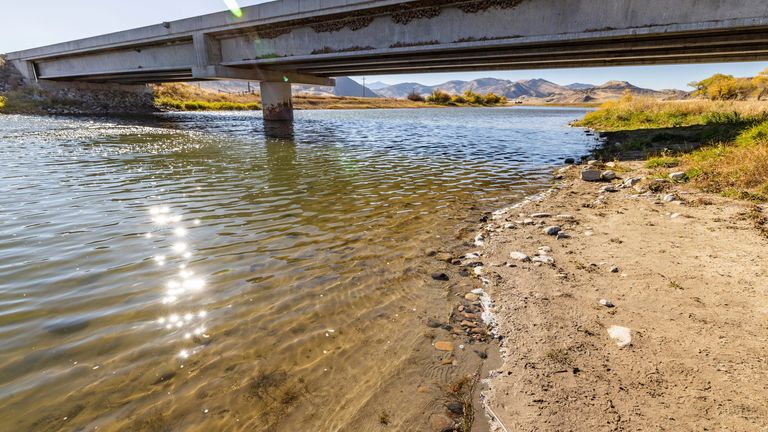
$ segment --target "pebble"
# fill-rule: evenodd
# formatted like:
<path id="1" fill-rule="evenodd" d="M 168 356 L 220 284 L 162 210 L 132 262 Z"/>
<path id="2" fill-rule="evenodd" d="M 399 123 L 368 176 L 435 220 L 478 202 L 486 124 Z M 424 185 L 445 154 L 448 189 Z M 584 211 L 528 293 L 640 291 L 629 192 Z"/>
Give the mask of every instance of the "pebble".
<path id="1" fill-rule="evenodd" d="M 594 232 L 592 230 L 588 230 L 584 232 L 584 235 L 587 236 L 593 236 L 594 234 Z"/>
<path id="2" fill-rule="evenodd" d="M 517 226 L 513 223 L 508 223 L 504 225 L 505 230 L 506 229 L 515 229 L 516 227 Z"/>
<path id="3" fill-rule="evenodd" d="M 601 179 L 605 181 L 609 181 L 613 180 L 617 177 L 615 172 L 611 170 L 608 170 L 601 173 Z"/>
<path id="4" fill-rule="evenodd" d="M 603 306 L 604 306 L 608 308 L 613 308 L 614 306 L 614 304 L 608 299 L 602 299 L 598 302 Z"/>
<path id="5" fill-rule="evenodd" d="M 564 161 L 565 164 L 569 164 L 570 165 L 575 164 L 575 162 L 576 162 L 574 158 L 566 158 Z"/>
<path id="6" fill-rule="evenodd" d="M 547 254 L 551 252 L 552 252 L 552 248 L 548 246 L 541 246 L 543 247 L 539 247 L 538 252 L 539 250 L 539 254 Z"/>
<path id="7" fill-rule="evenodd" d="M 535 213 L 530 216 L 533 218 L 546 218 L 551 217 L 551 214 L 549 213 L 542 212 L 540 213 Z"/>
<path id="8" fill-rule="evenodd" d="M 612 273 L 617 273 L 621 270 L 616 266 L 613 266 L 608 270 Z"/>
<path id="9" fill-rule="evenodd" d="M 477 324 L 471 321 L 466 320 L 462 320 L 460 324 L 464 327 L 474 328 L 477 327 Z"/>
<path id="10" fill-rule="evenodd" d="M 663 201 L 667 202 L 671 202 L 676 200 L 677 199 L 675 195 L 673 194 L 668 194 L 663 197 Z"/>
<path id="11" fill-rule="evenodd" d="M 449 253 L 445 252 L 441 252 L 434 255 L 437 260 L 448 262 L 450 263 L 453 259 L 453 255 Z"/>
<path id="12" fill-rule="evenodd" d="M 581 179 L 584 181 L 592 182 L 596 182 L 601 180 L 601 172 L 597 170 L 590 169 L 586 169 L 581 172 Z"/>
<path id="13" fill-rule="evenodd" d="M 449 280 L 449 276 L 447 274 L 443 273 L 434 273 L 431 275 L 432 279 L 439 281 L 447 281 Z"/>
<path id="14" fill-rule="evenodd" d="M 616 167 L 616 163 L 614 162 L 607 162 L 605 165 L 608 167 L 612 168 Z"/>
<path id="15" fill-rule="evenodd" d="M 530 261 L 530 257 L 524 253 L 516 251 L 510 253 L 510 258 L 519 261 L 525 262 Z"/>
<path id="16" fill-rule="evenodd" d="M 527 218 L 529 219 L 525 219 L 522 221 L 523 225 L 533 225 L 534 223 L 533 219 Z"/>
<path id="17" fill-rule="evenodd" d="M 559 220 L 564 220 L 568 221 L 575 220 L 575 218 L 573 215 L 567 214 L 561 214 L 554 217 Z"/>
<path id="18" fill-rule="evenodd" d="M 626 187 L 630 187 L 634 186 L 640 182 L 641 180 L 641 178 L 637 177 L 633 177 L 625 180 L 623 184 Z"/>
<path id="19" fill-rule="evenodd" d="M 435 343 L 435 349 L 436 349 L 440 351 L 453 351 L 454 349 L 454 345 L 452 342 L 446 341 L 439 341 Z"/>
<path id="20" fill-rule="evenodd" d="M 686 176 L 685 172 L 673 172 L 669 174 L 669 178 L 674 181 L 680 181 L 684 180 Z"/>
<path id="21" fill-rule="evenodd" d="M 590 160 L 586 162 L 588 166 L 593 166 L 597 164 L 599 162 L 596 160 Z"/>
<path id="22" fill-rule="evenodd" d="M 546 255 L 542 255 L 532 258 L 533 263 L 534 262 L 541 263 L 549 265 L 554 265 L 554 260 L 555 259 L 550 256 Z"/>
<path id="23" fill-rule="evenodd" d="M 553 236 L 557 235 L 561 230 L 562 229 L 558 226 L 550 226 L 546 228 L 543 231 L 545 234 Z"/>
<path id="24" fill-rule="evenodd" d="M 454 422 L 447 415 L 443 414 L 432 414 L 429 419 L 431 430 L 434 432 L 444 432 L 453 430 Z"/>
<path id="25" fill-rule="evenodd" d="M 563 231 L 561 231 L 557 233 L 557 239 L 559 240 L 563 239 L 567 239 L 571 237 L 569 234 Z"/>
<path id="26" fill-rule="evenodd" d="M 477 294 L 471 293 L 467 293 L 464 297 L 466 300 L 474 302 L 475 301 L 479 300 L 479 296 Z"/>
<path id="27" fill-rule="evenodd" d="M 614 193 L 619 191 L 617 187 L 610 185 L 608 185 L 603 187 L 598 191 L 603 192 L 605 192 Z"/>

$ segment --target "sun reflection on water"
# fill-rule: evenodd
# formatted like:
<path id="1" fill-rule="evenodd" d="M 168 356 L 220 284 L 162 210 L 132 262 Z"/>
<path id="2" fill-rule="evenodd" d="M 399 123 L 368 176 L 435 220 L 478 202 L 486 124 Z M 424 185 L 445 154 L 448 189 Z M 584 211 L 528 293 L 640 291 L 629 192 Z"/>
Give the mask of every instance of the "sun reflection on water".
<path id="1" fill-rule="evenodd" d="M 159 237 L 169 241 L 172 255 L 158 254 L 153 257 L 154 262 L 159 266 L 164 266 L 170 262 L 175 263 L 178 270 L 175 275 L 165 281 L 164 292 L 160 300 L 161 304 L 170 309 L 167 314 L 157 319 L 158 324 L 172 335 L 180 337 L 180 342 L 186 345 L 179 352 L 177 357 L 182 360 L 187 359 L 201 348 L 205 339 L 210 338 L 205 323 L 209 313 L 205 310 L 192 311 L 188 309 L 182 312 L 184 302 L 194 299 L 194 295 L 203 291 L 206 285 L 205 278 L 196 275 L 194 271 L 189 268 L 189 259 L 193 256 L 190 245 L 185 241 L 179 241 L 178 238 L 186 238 L 189 234 L 188 228 L 182 224 L 183 219 L 181 215 L 174 213 L 170 207 L 164 205 L 150 207 L 149 212 L 151 221 L 156 229 L 146 235 L 147 240 Z M 201 220 L 195 219 L 192 224 L 199 226 Z M 190 342 L 196 345 L 189 346 Z"/>

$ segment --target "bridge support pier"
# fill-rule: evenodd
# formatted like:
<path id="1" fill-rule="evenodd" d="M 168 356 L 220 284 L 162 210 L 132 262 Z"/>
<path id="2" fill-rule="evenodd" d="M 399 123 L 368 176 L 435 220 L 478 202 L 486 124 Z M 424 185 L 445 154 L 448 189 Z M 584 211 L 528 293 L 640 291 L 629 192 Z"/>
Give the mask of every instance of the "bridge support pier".
<path id="1" fill-rule="evenodd" d="M 291 97 L 291 86 L 290 82 L 276 82 L 262 81 L 260 84 L 263 115 L 264 120 L 271 121 L 293 121 L 293 107 Z"/>

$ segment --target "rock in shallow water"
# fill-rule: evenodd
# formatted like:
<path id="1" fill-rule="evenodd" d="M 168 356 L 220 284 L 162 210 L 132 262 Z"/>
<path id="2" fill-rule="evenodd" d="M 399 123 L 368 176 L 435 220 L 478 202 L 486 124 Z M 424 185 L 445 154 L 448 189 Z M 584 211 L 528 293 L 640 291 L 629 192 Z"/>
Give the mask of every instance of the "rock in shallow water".
<path id="1" fill-rule="evenodd" d="M 59 335 L 66 335 L 74 333 L 84 329 L 90 324 L 90 321 L 84 318 L 61 318 L 49 323 L 44 326 L 45 330 L 52 334 Z"/>
<path id="2" fill-rule="evenodd" d="M 431 275 L 432 279 L 439 281 L 447 281 L 449 280 L 449 276 L 447 274 L 443 273 L 434 273 Z"/>
<path id="3" fill-rule="evenodd" d="M 435 349 L 436 349 L 440 351 L 453 351 L 454 349 L 454 345 L 452 342 L 446 341 L 439 341 L 435 343 Z"/>

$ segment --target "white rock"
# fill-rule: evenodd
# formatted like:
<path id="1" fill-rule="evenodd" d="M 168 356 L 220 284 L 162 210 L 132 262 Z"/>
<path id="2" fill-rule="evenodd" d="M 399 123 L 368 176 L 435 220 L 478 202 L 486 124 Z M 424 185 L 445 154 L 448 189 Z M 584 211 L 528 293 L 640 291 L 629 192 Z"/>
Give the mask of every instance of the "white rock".
<path id="1" fill-rule="evenodd" d="M 561 214 L 554 217 L 559 220 L 565 220 L 569 221 L 571 220 L 575 220 L 575 218 L 573 215 L 567 214 Z"/>
<path id="2" fill-rule="evenodd" d="M 538 255 L 540 256 L 533 257 L 532 260 L 534 262 L 541 263 L 549 265 L 554 265 L 554 260 L 555 259 L 550 256 L 546 255 Z"/>
<path id="3" fill-rule="evenodd" d="M 558 234 L 561 230 L 562 229 L 558 226 L 551 226 L 544 228 L 543 232 L 548 235 L 554 236 Z"/>
<path id="4" fill-rule="evenodd" d="M 552 214 L 543 212 L 541 213 L 535 213 L 530 216 L 533 218 L 547 218 L 552 216 L 550 215 Z"/>
<path id="5" fill-rule="evenodd" d="M 623 348 L 627 346 L 631 345 L 632 341 L 631 333 L 631 329 L 625 327 L 612 325 L 607 330 L 608 334 L 616 343 L 619 348 Z"/>
<path id="6" fill-rule="evenodd" d="M 516 227 L 517 226 L 513 223 L 508 223 L 504 225 L 505 230 L 506 229 L 515 229 Z"/>
<path id="7" fill-rule="evenodd" d="M 641 180 L 641 178 L 637 177 L 633 177 L 625 180 L 623 184 L 624 184 L 625 187 L 630 187 L 634 186 L 640 182 Z"/>
<path id="8" fill-rule="evenodd" d="M 530 261 L 530 257 L 524 253 L 516 251 L 510 253 L 510 258 L 518 261 L 522 261 L 525 262 Z"/>
<path id="9" fill-rule="evenodd" d="M 594 232 L 592 230 L 588 230 L 584 232 L 585 237 L 586 236 L 590 236 L 594 235 Z"/>
<path id="10" fill-rule="evenodd" d="M 606 170 L 608 171 L 604 171 L 601 175 L 601 179 L 606 181 L 610 181 L 615 179 L 616 178 L 616 174 L 615 172 L 611 170 Z"/>
<path id="11" fill-rule="evenodd" d="M 667 202 L 671 202 L 676 200 L 677 199 L 675 195 L 673 194 L 668 194 L 663 197 L 663 201 Z"/>
<path id="12" fill-rule="evenodd" d="M 543 247 L 539 247 L 538 250 L 539 254 L 547 254 L 551 252 L 552 250 L 552 248 L 548 246 L 541 246 Z"/>
<path id="13" fill-rule="evenodd" d="M 589 160 L 587 163 L 587 165 L 592 166 L 596 165 L 598 161 L 594 160 Z"/>
<path id="14" fill-rule="evenodd" d="M 614 306 L 614 305 L 611 300 L 607 299 L 601 299 L 599 302 L 601 305 L 609 308 L 613 308 Z"/>
<path id="15" fill-rule="evenodd" d="M 581 178 L 583 181 L 596 182 L 601 180 L 601 172 L 596 170 L 588 169 L 581 171 Z"/>
<path id="16" fill-rule="evenodd" d="M 686 175 L 685 172 L 674 172 L 669 174 L 669 178 L 674 181 L 680 181 L 684 179 L 685 179 Z"/>
<path id="17" fill-rule="evenodd" d="M 483 266 L 476 266 L 478 267 L 474 267 L 473 272 L 474 270 L 475 275 L 480 276 L 482 275 L 484 270 Z"/>
<path id="18" fill-rule="evenodd" d="M 534 223 L 533 219 L 524 219 L 522 223 L 525 225 L 533 225 Z"/>

